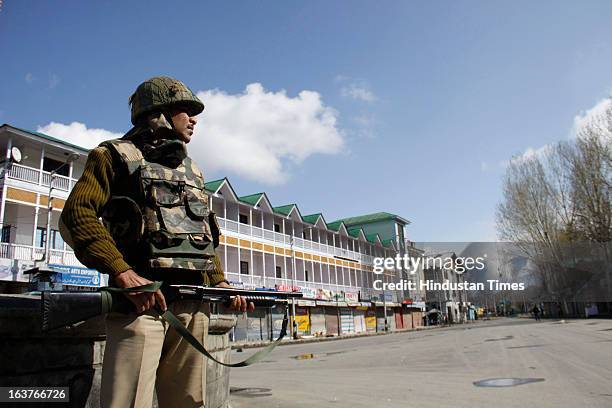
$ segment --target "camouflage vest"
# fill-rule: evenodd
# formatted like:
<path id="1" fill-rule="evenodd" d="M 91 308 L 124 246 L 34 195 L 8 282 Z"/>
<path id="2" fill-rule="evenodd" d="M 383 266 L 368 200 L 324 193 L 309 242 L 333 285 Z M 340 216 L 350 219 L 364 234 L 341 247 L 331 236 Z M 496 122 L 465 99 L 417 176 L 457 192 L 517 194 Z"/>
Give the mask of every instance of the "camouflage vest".
<path id="1" fill-rule="evenodd" d="M 104 142 L 100 145 L 110 149 L 115 161 L 119 160 L 125 165 L 123 171 L 127 170 L 127 177 L 115 177 L 116 181 L 111 192 L 112 196 L 102 213 L 102 219 L 126 261 L 131 265 L 140 268 L 141 273 L 158 275 L 172 271 L 209 271 L 215 268 L 212 258 L 215 254 L 215 248 L 218 244 L 219 230 L 215 215 L 209 208 L 209 197 L 204 188 L 204 179 L 201 172 L 188 156 L 177 168 L 173 169 L 157 163 L 147 161 L 136 145 L 130 141 L 118 139 Z"/>

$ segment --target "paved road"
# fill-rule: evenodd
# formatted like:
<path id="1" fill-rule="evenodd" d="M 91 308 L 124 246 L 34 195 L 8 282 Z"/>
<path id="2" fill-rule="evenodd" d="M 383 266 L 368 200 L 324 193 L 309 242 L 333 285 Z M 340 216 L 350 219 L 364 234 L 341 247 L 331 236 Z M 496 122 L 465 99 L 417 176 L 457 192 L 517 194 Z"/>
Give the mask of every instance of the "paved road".
<path id="1" fill-rule="evenodd" d="M 231 394 L 232 408 L 373 407 L 521 407 L 612 407 L 612 320 L 569 320 L 565 323 L 549 321 L 536 322 L 523 319 L 504 319 L 442 329 L 279 347 L 263 362 L 247 368 L 234 369 L 231 374 Z M 543 379 L 536 382 L 502 388 L 476 387 L 473 382 L 490 378 L 524 378 Z M 232 361 L 251 355 L 253 349 L 240 353 L 232 352 Z"/>

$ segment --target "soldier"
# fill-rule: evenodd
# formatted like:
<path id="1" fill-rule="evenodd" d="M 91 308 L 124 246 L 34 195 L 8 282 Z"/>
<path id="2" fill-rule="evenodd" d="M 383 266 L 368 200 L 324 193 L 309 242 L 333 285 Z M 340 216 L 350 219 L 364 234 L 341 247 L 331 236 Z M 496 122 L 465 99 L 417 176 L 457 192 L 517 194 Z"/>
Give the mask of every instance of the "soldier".
<path id="1" fill-rule="evenodd" d="M 167 284 L 190 284 L 229 287 L 215 250 L 219 234 L 214 213 L 210 211 L 202 173 L 187 155 L 186 145 L 192 138 L 198 115 L 203 111 L 204 105 L 195 94 L 180 81 L 167 77 L 154 77 L 142 83 L 130 98 L 132 129 L 120 139 L 105 141 L 90 152 L 83 174 L 72 190 L 61 215 L 60 229 L 64 238 L 84 265 L 110 275 L 110 284 L 122 288 L 130 288 L 160 280 Z M 155 389 L 160 407 L 201 407 L 205 404 L 206 370 L 203 357 L 162 320 L 152 307 L 156 305 L 163 310 L 170 309 L 203 345 L 208 331 L 209 303 L 181 300 L 167 305 L 163 293 L 159 290 L 154 293 L 130 293 L 126 295 L 136 308 L 133 314 L 110 313 L 106 319 L 107 338 L 102 372 L 101 407 L 151 407 Z M 232 309 L 245 311 L 255 307 L 240 296 L 233 300 Z"/>

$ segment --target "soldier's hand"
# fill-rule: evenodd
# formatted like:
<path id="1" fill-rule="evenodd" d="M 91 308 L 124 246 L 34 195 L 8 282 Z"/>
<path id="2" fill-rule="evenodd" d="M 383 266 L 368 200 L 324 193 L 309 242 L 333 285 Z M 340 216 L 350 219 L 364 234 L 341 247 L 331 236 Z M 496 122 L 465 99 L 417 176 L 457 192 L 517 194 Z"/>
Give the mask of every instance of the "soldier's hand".
<path id="1" fill-rule="evenodd" d="M 157 303 L 163 312 L 168 309 L 162 292 L 159 289 L 155 292 L 150 293 L 144 292 L 131 292 L 123 294 L 135 305 L 137 313 L 141 314 L 153 307 Z M 129 269 L 115 276 L 114 280 L 117 286 L 121 288 L 128 288 L 140 286 L 152 283 L 151 281 L 138 275 L 135 271 Z"/>
<path id="2" fill-rule="evenodd" d="M 246 312 L 247 311 L 254 311 L 255 307 L 253 302 L 247 302 L 246 298 L 242 296 L 233 296 L 230 302 L 229 308 L 230 310 Z M 225 282 L 221 282 L 214 287 L 225 288 L 232 288 L 232 286 Z"/>

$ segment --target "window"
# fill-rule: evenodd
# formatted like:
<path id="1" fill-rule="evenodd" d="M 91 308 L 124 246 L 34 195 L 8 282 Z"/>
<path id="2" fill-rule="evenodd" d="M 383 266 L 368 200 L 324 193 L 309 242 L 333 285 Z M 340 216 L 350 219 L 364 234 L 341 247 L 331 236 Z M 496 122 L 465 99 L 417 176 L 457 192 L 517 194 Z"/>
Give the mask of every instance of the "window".
<path id="1" fill-rule="evenodd" d="M 282 271 L 281 266 L 276 266 L 276 278 L 282 278 Z"/>
<path id="2" fill-rule="evenodd" d="M 307 270 L 305 270 L 305 281 L 309 281 L 309 271 Z"/>
<path id="3" fill-rule="evenodd" d="M 274 226 L 274 232 L 281 232 L 280 229 L 280 224 L 275 223 Z"/>
<path id="4" fill-rule="evenodd" d="M 240 264 L 240 273 L 244 275 L 248 275 L 249 273 L 249 267 L 248 262 L 244 261 L 241 261 Z"/>
<path id="5" fill-rule="evenodd" d="M 243 224 L 249 224 L 248 216 L 244 214 L 239 214 L 239 222 Z"/>
<path id="6" fill-rule="evenodd" d="M 50 249 L 55 249 L 62 250 L 64 242 L 58 230 L 51 229 Z M 46 235 L 46 227 L 37 227 L 35 242 L 35 246 L 42 248 L 45 247 Z"/>
<path id="7" fill-rule="evenodd" d="M 51 230 L 51 242 L 50 240 L 51 248 L 54 249 L 63 250 L 63 246 L 64 242 L 58 230 Z"/>
<path id="8" fill-rule="evenodd" d="M 46 228 L 44 227 L 37 227 L 36 234 L 35 242 L 35 246 L 43 248 L 46 237 Z"/>
<path id="9" fill-rule="evenodd" d="M 3 227 L 2 228 L 0 236 L 0 242 L 7 243 L 11 242 L 10 241 L 10 237 L 11 227 L 10 225 L 7 225 Z"/>

